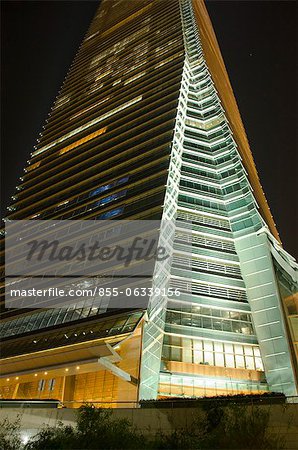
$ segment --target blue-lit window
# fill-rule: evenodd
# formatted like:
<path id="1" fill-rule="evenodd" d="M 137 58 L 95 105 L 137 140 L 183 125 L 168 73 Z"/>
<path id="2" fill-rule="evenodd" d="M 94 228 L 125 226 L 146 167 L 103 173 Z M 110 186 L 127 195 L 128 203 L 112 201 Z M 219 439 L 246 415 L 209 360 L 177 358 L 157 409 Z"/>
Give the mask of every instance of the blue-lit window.
<path id="1" fill-rule="evenodd" d="M 96 218 L 100 220 L 104 219 L 108 219 L 115 216 L 119 215 L 124 211 L 124 207 L 120 207 L 102 214 Z"/>
<path id="2" fill-rule="evenodd" d="M 113 184 L 107 184 L 109 185 L 105 185 L 98 188 L 90 192 L 89 197 L 91 197 L 99 194 L 106 191 L 107 190 L 111 189 L 113 186 Z"/>
<path id="3" fill-rule="evenodd" d="M 89 197 L 95 196 L 112 188 L 115 186 L 126 183 L 129 179 L 129 176 L 126 176 L 109 184 L 102 186 L 101 186 L 90 192 Z"/>
<path id="4" fill-rule="evenodd" d="M 127 177 L 122 178 L 117 181 L 117 185 L 126 183 L 129 179 L 129 176 L 125 176 Z"/>
<path id="5" fill-rule="evenodd" d="M 97 204 L 94 205 L 98 206 L 103 205 L 109 203 L 114 200 L 115 200 L 115 195 L 111 195 L 102 199 L 95 203 Z"/>
<path id="6" fill-rule="evenodd" d="M 95 203 L 95 206 L 99 206 L 104 205 L 125 196 L 127 191 L 125 190 L 111 195 L 100 200 Z"/>

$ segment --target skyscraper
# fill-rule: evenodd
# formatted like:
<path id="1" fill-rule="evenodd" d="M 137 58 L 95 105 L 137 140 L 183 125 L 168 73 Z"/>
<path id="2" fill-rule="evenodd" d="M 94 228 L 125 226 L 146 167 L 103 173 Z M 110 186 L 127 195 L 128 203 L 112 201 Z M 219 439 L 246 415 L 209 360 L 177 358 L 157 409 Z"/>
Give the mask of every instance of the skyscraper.
<path id="1" fill-rule="evenodd" d="M 57 398 L 70 407 L 85 401 L 109 402 L 113 405 L 164 396 L 195 396 L 249 392 L 277 391 L 290 395 L 297 395 L 297 264 L 283 249 L 261 186 L 231 86 L 204 3 L 200 0 L 103 0 L 76 56 L 18 186 L 6 220 L 35 219 L 146 219 L 175 220 L 175 236 L 171 243 L 173 254 L 171 266 L 155 265 L 152 287 L 178 289 L 181 295 L 169 298 L 152 295 L 147 309 L 105 312 L 94 306 L 34 311 L 8 310 L 3 313 L 2 377 L 1 396 L 11 398 Z"/>

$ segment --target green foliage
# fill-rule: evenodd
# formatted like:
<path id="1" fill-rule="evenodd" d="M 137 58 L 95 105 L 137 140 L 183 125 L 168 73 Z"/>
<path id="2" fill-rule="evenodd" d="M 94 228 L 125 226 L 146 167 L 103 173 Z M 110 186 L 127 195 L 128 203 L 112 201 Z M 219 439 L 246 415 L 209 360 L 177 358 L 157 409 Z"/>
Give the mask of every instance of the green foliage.
<path id="1" fill-rule="evenodd" d="M 144 448 L 150 449 L 149 448 L 161 450 L 192 450 L 201 449 L 201 442 L 198 438 L 196 432 L 195 434 L 193 429 L 189 429 L 180 428 L 175 430 L 170 434 L 158 433 L 153 440 L 149 442 L 149 446 Z"/>
<path id="2" fill-rule="evenodd" d="M 159 408 L 163 407 L 165 408 L 169 407 L 169 404 L 178 407 L 191 407 L 189 408 L 200 407 L 206 403 L 208 404 L 213 401 L 218 402 L 223 402 L 224 405 L 231 402 L 255 404 L 284 404 L 286 401 L 286 397 L 283 393 L 269 392 L 265 392 L 260 394 L 243 394 L 219 395 L 215 397 L 200 397 L 202 398 L 194 397 L 177 397 L 165 398 L 150 400 L 141 400 L 140 404 L 142 408 Z"/>
<path id="3" fill-rule="evenodd" d="M 186 450 L 222 449 L 247 450 L 282 450 L 284 446 L 283 436 L 270 434 L 268 430 L 269 416 L 269 411 L 255 405 L 249 406 L 230 402 L 229 404 L 218 401 L 213 401 L 202 410 L 197 410 L 196 415 L 190 426 L 186 428 L 178 427 L 171 433 L 166 434 L 162 430 L 154 436 L 148 434 L 144 436 L 141 432 L 137 431 L 127 419 L 114 419 L 111 410 L 96 408 L 92 405 L 82 406 L 78 411 L 77 423 L 75 427 L 66 426 L 60 423 L 55 427 L 45 427 L 25 446 L 25 450 L 73 450 L 77 449 L 84 450 L 96 449 L 101 450 Z M 15 447 L 6 447 L 10 450 L 15 450 Z"/>
<path id="4" fill-rule="evenodd" d="M 10 421 L 6 418 L 0 421 L 0 450 L 19 450 L 22 448 L 22 444 L 20 436 L 20 417 L 16 417 L 18 418 L 13 422 Z"/>
<path id="5" fill-rule="evenodd" d="M 75 437 L 74 430 L 71 426 L 66 426 L 60 421 L 57 426 L 53 427 L 47 426 L 42 429 L 38 434 L 25 445 L 25 450 L 61 450 L 72 449 L 75 441 Z"/>
<path id="6" fill-rule="evenodd" d="M 284 437 L 280 435 L 274 435 L 268 431 L 269 417 L 269 409 L 265 410 L 257 406 L 251 406 L 245 407 L 240 404 L 234 403 L 227 406 L 215 405 L 209 409 L 206 415 L 207 427 L 207 433 L 202 443 L 202 448 L 233 449 L 258 450 L 269 449 L 282 450 L 284 447 Z"/>
<path id="7" fill-rule="evenodd" d="M 205 416 L 198 415 L 188 429 L 180 428 L 167 435 L 163 434 L 157 435 L 151 443 L 152 449 L 165 450 L 187 449 L 190 450 L 252 450 L 282 450 L 284 447 L 284 436 L 280 435 L 274 435 L 268 431 L 269 411 L 265 411 L 258 406 L 248 407 L 237 404 L 233 404 L 223 407 L 219 402 L 219 406 L 214 402 L 212 407 L 207 410 Z"/>
<path id="8" fill-rule="evenodd" d="M 143 435 L 133 428 L 130 422 L 126 419 L 112 420 L 112 411 L 105 409 L 101 409 L 86 405 L 81 407 L 79 411 L 76 430 L 77 446 L 74 448 L 103 449 L 109 450 L 116 449 L 138 449 L 142 447 L 144 438 Z"/>
<path id="9" fill-rule="evenodd" d="M 127 449 L 136 450 L 142 448 L 144 439 L 143 435 L 133 428 L 130 422 L 126 419 L 112 419 L 112 411 L 105 409 L 96 408 L 91 405 L 86 405 L 79 408 L 76 427 L 65 426 L 61 422 L 55 427 L 48 427 L 44 428 L 32 439 L 28 443 L 25 447 L 25 450 L 50 450 L 99 449 L 110 450 Z"/>

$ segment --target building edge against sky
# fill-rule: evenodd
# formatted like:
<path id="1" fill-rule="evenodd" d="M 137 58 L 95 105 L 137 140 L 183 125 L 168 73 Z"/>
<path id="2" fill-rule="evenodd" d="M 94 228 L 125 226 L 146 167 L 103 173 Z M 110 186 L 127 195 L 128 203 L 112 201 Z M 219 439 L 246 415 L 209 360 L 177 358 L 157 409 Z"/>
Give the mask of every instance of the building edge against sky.
<path id="1" fill-rule="evenodd" d="M 238 181 L 246 178 L 247 185 L 242 191 L 242 198 L 251 196 L 251 205 L 244 207 L 245 203 L 239 203 L 239 192 L 225 196 L 230 206 L 228 213 L 233 239 L 246 289 L 247 300 L 251 309 L 255 333 L 260 348 L 267 383 L 269 390 L 283 392 L 289 395 L 297 395 L 297 263 L 281 248 L 278 234 L 260 183 L 243 125 L 207 10 L 203 1 L 181 1 L 181 11 L 186 53 L 180 98 L 181 102 L 178 106 L 178 118 L 180 112 L 183 119 L 180 130 L 176 123 L 177 143 L 174 134 L 173 146 L 179 148 L 179 133 L 182 137 L 180 143 L 180 179 L 179 192 L 174 200 L 176 212 L 181 213 L 185 204 L 181 201 L 185 193 L 183 171 L 184 158 L 187 154 L 188 132 L 205 126 L 194 120 L 193 110 L 188 106 L 195 96 L 197 81 L 209 79 L 212 86 L 213 108 L 218 107 L 217 119 L 223 114 L 242 164 L 234 158 L 234 167 L 240 167 Z M 211 368 L 200 370 L 196 367 L 187 367 L 186 361 L 192 360 L 182 356 L 179 378 L 175 372 L 178 364 L 168 363 L 169 375 L 162 374 L 159 379 L 159 390 L 163 380 L 167 386 L 179 385 L 172 393 L 180 395 L 191 392 L 192 386 L 197 385 L 197 395 L 206 395 L 208 390 L 219 393 L 236 390 L 248 390 L 254 387 L 262 391 L 262 384 L 254 383 L 245 379 L 245 375 L 237 377 L 233 370 L 220 374 Z M 154 372 L 154 362 L 158 360 L 162 341 L 165 349 L 165 339 L 160 336 L 160 328 L 174 332 L 176 337 L 181 336 L 183 350 L 189 342 L 182 338 L 190 335 L 177 327 L 170 326 L 164 311 L 165 306 L 157 299 L 152 301 L 153 322 L 158 322 L 155 331 L 149 319 L 149 325 L 145 325 L 143 348 L 143 360 L 144 374 L 141 378 L 142 398 L 156 397 L 158 392 L 157 384 L 159 369 L 158 361 Z M 291 302 L 291 313 L 282 300 L 276 270 L 287 275 L 287 287 Z M 198 354 L 204 356 L 216 350 L 216 341 L 220 337 L 214 332 L 213 337 L 213 348 L 208 344 L 208 352 L 202 352 L 206 346 L 203 340 L 198 346 Z M 178 286 L 175 268 L 175 255 L 177 236 L 174 238 L 174 263 L 169 270 L 170 280 L 169 285 Z M 149 327 L 148 342 L 157 341 L 153 352 L 146 341 L 146 326 Z M 214 116 L 205 128 L 211 132 L 218 127 L 213 125 Z M 164 217 L 170 218 L 172 214 L 166 215 L 171 203 L 170 198 L 164 208 Z M 216 352 L 207 364 L 216 365 Z M 191 377 L 191 373 L 201 376 L 201 386 L 195 377 Z M 183 259 L 180 264 L 192 264 L 188 258 Z M 194 288 L 191 281 L 189 291 L 193 294 Z M 189 252 L 190 259 L 194 256 L 192 248 Z M 215 149 L 211 139 L 210 150 Z M 219 353 L 223 346 L 217 343 Z M 184 305 L 181 310 L 190 312 Z M 174 304 L 172 310 L 180 310 Z M 185 278 L 190 282 L 184 269 Z M 250 186 L 250 194 L 245 190 Z M 194 282 L 194 273 L 190 276 Z M 197 342 L 193 341 L 193 350 Z M 197 136 L 200 142 L 200 132 Z"/>
<path id="2" fill-rule="evenodd" d="M 163 224 L 177 216 L 174 234 L 161 225 L 160 239 L 173 254 L 172 266 L 156 263 L 153 286 L 179 288 L 183 294 L 177 299 L 151 297 L 148 310 L 117 314 L 76 313 L 75 317 L 61 322 L 48 311 L 24 316 L 5 313 L 1 389 L 3 398 L 57 398 L 69 406 L 77 406 L 83 401 L 107 402 L 111 405 L 161 396 L 194 396 L 267 391 L 283 392 L 287 395 L 297 395 L 298 328 L 297 323 L 297 264 L 283 249 L 261 186 L 234 96 L 205 5 L 201 0 L 168 1 L 168 15 L 164 16 L 163 1 L 141 1 L 137 2 L 102 2 L 62 88 L 38 146 L 32 156 L 10 210 L 9 219 L 46 218 L 95 217 L 85 205 L 92 206 L 85 181 L 78 179 L 77 194 L 67 193 L 63 184 L 53 190 L 53 202 L 45 201 L 42 192 L 51 192 L 44 176 L 55 177 L 59 167 L 67 173 L 67 164 L 84 164 L 78 151 L 86 152 L 91 159 L 85 161 L 86 167 L 98 157 L 92 149 L 95 143 L 109 159 L 106 142 L 113 138 L 121 150 L 129 155 L 129 141 L 138 156 L 143 145 L 140 136 L 154 149 L 147 160 L 136 156 L 136 169 L 113 167 L 101 183 L 114 191 L 108 198 L 105 192 L 93 179 L 97 171 L 90 173 L 90 186 L 98 197 L 96 208 L 106 205 L 101 218 L 132 218 L 161 217 Z M 84 89 L 91 98 L 74 101 L 69 93 Z M 131 108 L 138 108 L 147 128 L 142 128 Z M 136 55 L 131 75 L 125 62 L 132 53 Z M 110 106 L 117 95 L 126 100 L 121 107 Z M 165 99 L 163 104 L 156 82 L 156 69 Z M 109 137 L 110 130 L 117 123 L 118 137 Z M 145 203 L 142 185 L 152 200 Z M 134 127 L 127 132 L 125 120 L 130 120 Z M 38 194 L 34 189 L 35 182 L 41 186 Z M 97 106 L 100 102 L 105 113 Z"/>

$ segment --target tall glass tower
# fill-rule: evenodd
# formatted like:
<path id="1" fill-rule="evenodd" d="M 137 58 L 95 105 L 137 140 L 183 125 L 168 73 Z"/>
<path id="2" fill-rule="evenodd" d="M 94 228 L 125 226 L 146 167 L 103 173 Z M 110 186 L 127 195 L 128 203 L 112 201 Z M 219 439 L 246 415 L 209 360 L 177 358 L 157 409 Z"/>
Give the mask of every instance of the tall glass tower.
<path id="1" fill-rule="evenodd" d="M 261 186 L 238 109 L 207 10 L 202 0 L 102 0 L 95 16 L 69 71 L 14 195 L 6 221 L 25 219 L 144 219 L 175 220 L 175 233 L 170 243 L 173 256 L 170 266 L 156 263 L 152 287 L 179 289 L 181 295 L 169 298 L 153 295 L 146 310 L 141 309 L 109 313 L 93 307 L 27 311 L 12 309 L 2 311 L 3 325 L 1 396 L 5 398 L 57 398 L 69 406 L 78 406 L 80 402 L 95 401 L 111 406 L 151 398 L 174 396 L 194 396 L 273 391 L 297 396 L 298 327 L 297 322 L 297 265 L 292 257 L 283 249 Z M 160 241 L 168 239 L 161 226 Z"/>

